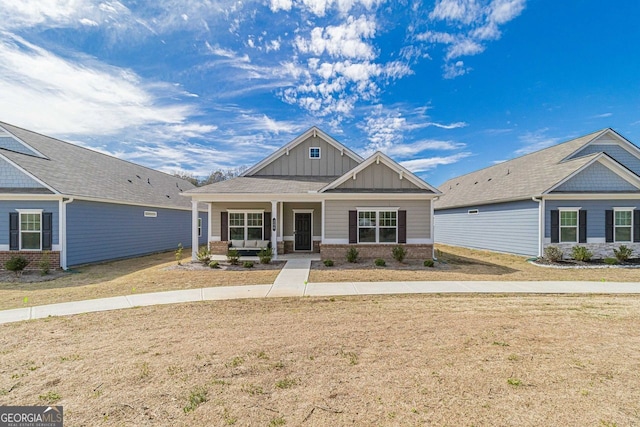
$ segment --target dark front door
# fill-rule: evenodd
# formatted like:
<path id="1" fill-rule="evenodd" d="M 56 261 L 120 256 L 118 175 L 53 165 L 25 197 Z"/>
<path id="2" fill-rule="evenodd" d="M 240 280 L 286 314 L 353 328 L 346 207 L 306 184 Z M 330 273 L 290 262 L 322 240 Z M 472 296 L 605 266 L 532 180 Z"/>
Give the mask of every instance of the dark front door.
<path id="1" fill-rule="evenodd" d="M 311 217 L 311 213 L 295 213 L 295 245 L 294 250 L 299 251 L 310 251 L 312 247 L 312 236 Z"/>

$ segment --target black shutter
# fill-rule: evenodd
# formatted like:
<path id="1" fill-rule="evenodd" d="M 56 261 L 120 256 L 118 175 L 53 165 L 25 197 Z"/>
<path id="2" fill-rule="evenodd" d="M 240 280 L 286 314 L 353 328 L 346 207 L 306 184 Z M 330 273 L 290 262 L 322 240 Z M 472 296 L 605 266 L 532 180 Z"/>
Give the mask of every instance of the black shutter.
<path id="1" fill-rule="evenodd" d="M 636 242 L 640 242 L 640 210 L 634 210 L 633 215 L 633 222 L 634 226 L 633 235 L 633 241 Z"/>
<path id="2" fill-rule="evenodd" d="M 357 243 L 357 228 L 358 218 L 357 211 L 350 211 L 348 212 L 349 216 L 349 244 L 353 244 Z"/>
<path id="3" fill-rule="evenodd" d="M 221 241 L 227 241 L 228 239 L 228 213 L 226 212 L 221 212 L 221 228 L 220 233 L 221 237 Z"/>
<path id="4" fill-rule="evenodd" d="M 398 213 L 397 223 L 398 227 L 398 243 L 406 243 L 406 210 L 399 210 Z"/>
<path id="5" fill-rule="evenodd" d="M 558 243 L 559 241 L 560 230 L 559 223 L 559 211 L 557 210 L 551 210 L 551 243 Z"/>
<path id="6" fill-rule="evenodd" d="M 42 215 L 42 250 L 52 250 L 52 212 L 43 212 Z"/>
<path id="7" fill-rule="evenodd" d="M 606 210 L 605 213 L 605 238 L 606 242 L 613 242 L 614 240 L 614 224 L 613 217 L 614 219 L 613 210 Z"/>
<path id="8" fill-rule="evenodd" d="M 271 212 L 266 212 L 264 213 L 263 224 L 264 233 L 263 236 L 264 240 L 271 240 Z"/>
<path id="9" fill-rule="evenodd" d="M 586 243 L 587 241 L 587 211 L 585 210 L 580 210 L 579 213 L 579 243 Z"/>
<path id="10" fill-rule="evenodd" d="M 10 234 L 10 250 L 19 250 L 19 213 L 15 212 L 9 213 L 10 217 L 10 228 L 9 226 Z"/>

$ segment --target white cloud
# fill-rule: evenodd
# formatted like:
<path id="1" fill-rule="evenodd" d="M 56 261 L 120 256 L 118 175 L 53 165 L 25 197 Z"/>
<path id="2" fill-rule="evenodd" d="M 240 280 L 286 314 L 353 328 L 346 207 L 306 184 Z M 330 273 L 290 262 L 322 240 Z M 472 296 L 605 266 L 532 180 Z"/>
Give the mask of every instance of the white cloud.
<path id="1" fill-rule="evenodd" d="M 465 66 L 463 61 L 459 60 L 452 64 L 450 63 L 444 63 L 443 68 L 444 72 L 443 77 L 447 79 L 452 79 L 465 74 L 472 70 L 470 68 Z"/>
<path id="2" fill-rule="evenodd" d="M 390 156 L 402 158 L 411 157 L 428 150 L 436 150 L 441 151 L 465 149 L 466 144 L 452 141 L 436 140 L 432 140 L 428 139 L 414 142 L 395 145 L 389 148 L 384 152 Z"/>
<path id="3" fill-rule="evenodd" d="M 457 162 L 472 155 L 472 152 L 463 152 L 448 156 L 441 156 L 419 159 L 417 159 L 400 162 L 400 164 L 409 170 L 415 173 L 424 172 L 432 169 L 438 166 L 452 164 Z"/>
<path id="4" fill-rule="evenodd" d="M 544 128 L 531 132 L 527 132 L 517 138 L 525 145 L 514 152 L 518 155 L 522 155 L 527 154 L 549 147 L 558 143 L 562 140 L 562 138 L 556 137 L 550 137 L 546 135 L 549 130 L 548 128 Z"/>
<path id="5" fill-rule="evenodd" d="M 350 15 L 344 24 L 335 26 L 320 27 L 316 27 L 311 30 L 310 38 L 296 37 L 295 45 L 299 52 L 319 56 L 325 53 L 332 57 L 345 58 L 363 60 L 369 60 L 374 58 L 375 54 L 372 46 L 364 40 L 374 37 L 376 29 L 376 21 L 363 15 L 356 19 Z"/>
<path id="6" fill-rule="evenodd" d="M 607 118 L 613 116 L 613 113 L 609 112 L 605 112 L 607 113 L 598 114 L 591 117 L 597 119 L 602 118 Z"/>
<path id="7" fill-rule="evenodd" d="M 291 10 L 292 6 L 292 1 L 290 0 L 271 0 L 270 3 L 270 8 L 272 12 L 276 12 L 280 10 L 289 11 Z"/>
<path id="8" fill-rule="evenodd" d="M 437 3 L 433 11 L 429 15 L 430 18 L 434 20 L 438 20 L 459 21 L 463 23 L 468 24 L 476 20 L 480 14 L 480 5 L 474 0 L 440 0 Z"/>

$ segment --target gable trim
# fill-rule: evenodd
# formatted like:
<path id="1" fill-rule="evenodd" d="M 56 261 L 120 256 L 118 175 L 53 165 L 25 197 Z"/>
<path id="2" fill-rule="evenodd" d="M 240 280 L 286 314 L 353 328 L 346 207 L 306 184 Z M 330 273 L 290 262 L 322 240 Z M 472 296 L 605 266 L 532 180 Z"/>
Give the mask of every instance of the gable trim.
<path id="1" fill-rule="evenodd" d="M 314 126 L 261 161 L 244 172 L 239 176 L 250 176 L 257 172 L 266 166 L 284 155 L 289 155 L 289 151 L 306 140 L 310 137 L 319 137 L 330 145 L 337 149 L 342 155 L 346 155 L 358 163 L 361 163 L 364 159 L 360 156 L 318 128 Z"/>
<path id="2" fill-rule="evenodd" d="M 374 163 L 378 164 L 381 162 L 398 173 L 400 179 L 406 179 L 421 189 L 428 190 L 436 194 L 442 194 L 439 190 L 433 187 L 401 165 L 393 160 L 383 153 L 378 151 L 354 168 L 318 191 L 322 193 L 336 188 L 350 179 L 356 179 L 358 174 L 359 173 Z"/>
<path id="3" fill-rule="evenodd" d="M 55 189 L 44 182 L 25 169 L 20 166 L 2 154 L 0 152 L 0 159 L 5 161 L 12 166 L 47 189 L 51 191 L 56 194 L 60 194 L 60 192 Z"/>
<path id="4" fill-rule="evenodd" d="M 593 138 L 588 142 L 580 147 L 559 162 L 561 163 L 572 159 L 573 155 L 574 156 L 587 147 L 593 144 L 604 145 L 617 145 L 623 148 L 631 154 L 640 159 L 640 148 L 628 140 L 611 128 L 607 128 L 601 132 Z M 603 142 L 599 142 L 598 139 L 607 134 L 609 134 L 619 141 L 618 143 Z"/>

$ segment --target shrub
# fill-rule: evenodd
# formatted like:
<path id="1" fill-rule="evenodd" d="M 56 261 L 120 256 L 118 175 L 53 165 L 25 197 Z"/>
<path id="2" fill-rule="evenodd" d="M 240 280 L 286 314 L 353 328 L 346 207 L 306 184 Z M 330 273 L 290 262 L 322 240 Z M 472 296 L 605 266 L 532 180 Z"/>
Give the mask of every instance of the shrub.
<path id="1" fill-rule="evenodd" d="M 326 259 L 328 260 L 324 260 L 323 263 L 326 267 L 330 267 L 334 266 L 334 261 L 330 259 Z"/>
<path id="2" fill-rule="evenodd" d="M 616 259 L 620 262 L 624 262 L 628 260 L 631 256 L 633 252 L 633 249 L 628 247 L 625 245 L 620 245 L 619 249 L 613 249 L 614 254 Z"/>
<path id="3" fill-rule="evenodd" d="M 397 245 L 393 247 L 392 251 L 392 255 L 395 260 L 401 263 L 403 262 L 406 256 L 407 251 L 405 247 Z"/>
<path id="4" fill-rule="evenodd" d="M 13 271 L 16 277 L 20 277 L 23 271 L 30 262 L 26 258 L 22 256 L 12 256 L 9 260 L 5 262 L 5 266 L 6 270 Z"/>
<path id="5" fill-rule="evenodd" d="M 592 258 L 593 254 L 593 253 L 583 246 L 582 246 L 577 245 L 572 248 L 572 258 L 576 260 L 577 261 L 581 261 L 585 262 L 590 260 Z"/>
<path id="6" fill-rule="evenodd" d="M 434 261 L 432 259 L 428 259 L 424 261 L 423 265 L 426 267 L 430 267 L 430 268 L 434 267 Z"/>
<path id="7" fill-rule="evenodd" d="M 604 257 L 604 262 L 609 265 L 615 265 L 619 264 L 619 262 L 617 258 L 611 257 L 606 257 L 605 259 Z"/>
<path id="8" fill-rule="evenodd" d="M 220 268 L 219 263 L 218 261 L 211 261 L 208 265 L 209 267 L 213 269 L 217 269 Z"/>
<path id="9" fill-rule="evenodd" d="M 209 264 L 211 256 L 210 250 L 205 247 L 200 249 L 196 255 L 198 260 L 204 264 L 207 265 Z"/>
<path id="10" fill-rule="evenodd" d="M 44 251 L 40 260 L 38 264 L 39 269 L 42 276 L 49 274 L 51 266 L 50 261 L 50 252 L 48 251 Z"/>
<path id="11" fill-rule="evenodd" d="M 555 246 L 547 246 L 544 250 L 544 258 L 550 262 L 558 262 L 562 260 L 563 258 L 563 253 L 561 249 Z"/>
<path id="12" fill-rule="evenodd" d="M 252 261 L 246 261 L 243 263 L 243 267 L 246 268 L 253 268 L 254 264 Z"/>
<path id="13" fill-rule="evenodd" d="M 374 264 L 379 267 L 383 267 L 386 266 L 386 263 L 384 259 L 378 258 L 376 260 L 375 258 Z"/>
<path id="14" fill-rule="evenodd" d="M 228 262 L 232 265 L 237 265 L 239 261 L 240 255 L 237 249 L 229 249 L 227 253 L 227 258 Z"/>
<path id="15" fill-rule="evenodd" d="M 354 247 L 350 247 L 347 252 L 346 254 L 346 258 L 348 262 L 353 263 L 357 262 L 358 256 L 359 254 L 356 248 Z"/>
<path id="16" fill-rule="evenodd" d="M 177 264 L 177 265 L 181 265 L 182 255 L 183 251 L 183 247 L 182 243 L 178 243 L 178 248 L 175 253 L 175 257 Z"/>
<path id="17" fill-rule="evenodd" d="M 259 251 L 258 256 L 261 264 L 269 264 L 271 261 L 273 254 L 273 252 L 271 248 L 264 248 Z"/>

